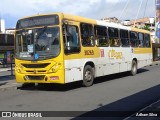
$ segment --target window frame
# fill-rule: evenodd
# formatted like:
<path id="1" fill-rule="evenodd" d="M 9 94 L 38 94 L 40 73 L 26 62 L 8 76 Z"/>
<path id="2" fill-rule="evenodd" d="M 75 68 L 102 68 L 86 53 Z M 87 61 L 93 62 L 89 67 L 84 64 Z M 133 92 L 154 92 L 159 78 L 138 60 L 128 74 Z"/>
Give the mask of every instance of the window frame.
<path id="1" fill-rule="evenodd" d="M 145 47 L 147 48 L 151 48 L 151 41 L 150 34 L 145 33 L 144 35 L 144 39 Z M 146 37 L 147 35 L 149 39 L 150 40 L 147 40 L 148 41 L 149 41 L 149 45 L 148 47 L 146 43 Z"/>
<path id="2" fill-rule="evenodd" d="M 139 34 L 135 31 L 130 31 L 129 33 L 130 37 L 130 41 L 131 47 L 137 48 L 135 47 L 137 47 L 138 35 Z M 137 37 L 136 39 L 131 37 L 133 36 L 130 34 L 135 33 L 136 33 L 136 37 Z M 134 40 L 135 42 L 135 46 L 132 45 L 132 41 Z"/>
<path id="3" fill-rule="evenodd" d="M 141 48 L 145 47 L 144 39 L 144 33 L 140 32 L 138 32 L 138 40 L 137 44 L 138 42 L 138 47 L 142 47 Z M 140 38 L 140 34 L 143 35 L 143 36 L 142 40 Z M 141 43 L 142 42 L 142 45 Z"/>
<path id="4" fill-rule="evenodd" d="M 80 37 L 79 26 L 70 24 L 66 24 L 62 25 L 65 26 L 64 30 L 62 28 L 63 33 L 63 37 L 64 47 L 64 52 L 66 55 L 71 54 L 76 54 L 81 52 L 81 44 Z M 70 51 L 69 53 L 69 49 L 68 51 L 65 47 L 69 47 L 73 48 L 73 46 L 70 46 L 66 45 L 65 41 L 66 43 L 66 39 L 67 35 L 65 37 L 65 34 L 70 34 L 68 30 L 69 30 L 69 27 L 75 27 L 76 28 L 76 32 L 78 35 L 77 36 L 79 45 L 78 43 L 79 46 L 75 47 L 80 49 L 77 51 L 72 51 L 74 52 Z M 67 37 L 67 42 L 68 42 L 68 38 Z M 65 29 L 67 31 L 64 31 Z M 68 44 L 68 43 L 67 43 L 67 44 Z"/>
<path id="5" fill-rule="evenodd" d="M 108 47 L 109 46 L 108 32 L 107 32 L 107 27 L 106 26 L 96 25 L 94 26 L 94 34 L 95 34 L 96 44 L 97 47 Z M 104 43 L 104 44 L 106 44 L 106 45 L 102 45 L 100 44 L 100 40 L 102 40 L 103 39 L 103 43 L 102 44 Z M 100 36 L 99 32 L 102 33 Z M 98 32 L 99 29 L 100 31 Z M 101 29 L 101 30 L 100 29 Z M 101 32 L 100 31 L 101 31 Z M 105 38 L 105 39 L 104 38 Z M 105 42 L 104 41 L 105 41 Z M 108 42 L 107 42 L 108 41 Z"/>
<path id="6" fill-rule="evenodd" d="M 110 46 L 111 47 L 120 47 L 121 45 L 121 43 L 119 35 L 119 29 L 117 28 L 112 27 L 108 27 L 108 35 Z M 113 30 L 113 28 L 115 33 L 115 29 L 117 32 L 116 36 L 117 35 L 116 37 L 114 33 L 114 35 L 115 36 L 111 36 L 110 33 L 110 29 Z M 117 43 L 117 41 L 118 41 L 118 42 Z M 116 44 L 117 44 L 117 45 L 116 46 Z"/>
<path id="7" fill-rule="evenodd" d="M 94 28 L 92 24 L 84 23 L 80 23 L 80 31 L 81 41 L 81 45 L 84 47 L 95 47 L 95 41 Z M 84 29 L 88 30 L 88 34 L 87 32 L 88 36 L 85 36 Z M 83 28 L 85 27 L 81 25 L 86 25 L 87 27 L 88 28 Z M 86 38 L 85 37 L 86 41 L 84 41 L 84 35 Z M 91 27 L 91 30 L 89 30 L 89 27 Z M 90 41 L 87 41 L 88 38 Z"/>
<path id="8" fill-rule="evenodd" d="M 130 42 L 129 35 L 129 31 L 124 29 L 120 29 L 120 34 L 121 46 L 124 47 L 130 47 L 131 43 Z M 128 40 L 128 44 L 126 45 L 123 44 L 122 40 Z M 127 32 L 127 36 L 122 37 L 124 36 L 122 36 L 122 32 L 125 32 L 125 35 Z"/>

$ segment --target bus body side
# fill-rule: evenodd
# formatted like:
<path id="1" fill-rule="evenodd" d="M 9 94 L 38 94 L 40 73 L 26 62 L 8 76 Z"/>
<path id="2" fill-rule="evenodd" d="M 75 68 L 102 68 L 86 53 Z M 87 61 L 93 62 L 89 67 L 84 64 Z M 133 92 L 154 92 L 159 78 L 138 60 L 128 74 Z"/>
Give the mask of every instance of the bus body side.
<path id="1" fill-rule="evenodd" d="M 148 36 L 150 40 L 147 47 L 140 47 L 142 46 L 134 48 L 133 51 L 132 59 L 136 59 L 137 60 L 137 64 L 138 66 L 136 67 L 141 68 L 148 65 L 152 64 L 153 60 L 152 43 L 151 44 L 150 32 L 148 31 L 143 30 L 135 28 L 130 29 L 132 30 L 140 33 L 143 33 L 145 38 L 145 35 L 150 35 Z"/>
<path id="2" fill-rule="evenodd" d="M 82 44 L 82 40 L 80 26 L 81 23 L 97 24 L 96 21 L 91 19 L 79 17 L 80 16 L 74 16 L 66 14 L 64 14 L 64 18 L 65 22 L 67 22 L 69 26 L 72 26 L 77 27 L 77 31 L 79 43 L 79 51 L 75 52 L 68 53 L 64 54 L 65 70 L 65 83 L 68 83 L 83 80 L 83 76 L 84 68 L 87 64 L 88 65 L 94 68 L 96 68 L 98 60 L 100 56 L 100 48 L 96 47 L 95 45 L 93 46 L 84 47 Z"/>
<path id="3" fill-rule="evenodd" d="M 97 47 L 97 45 L 96 45 L 92 47 L 86 47 L 82 45 L 82 39 L 80 34 L 79 39 L 80 37 L 81 46 L 81 50 L 79 53 L 75 53 L 67 55 L 65 55 L 65 82 L 68 83 L 76 81 L 83 80 L 84 74 L 84 67 L 88 65 L 94 68 L 94 77 L 98 77 L 113 74 L 122 72 L 131 71 L 132 67 L 133 61 L 135 61 L 138 69 L 151 64 L 152 62 L 152 46 L 148 47 L 133 47 L 129 45 L 128 47 L 124 47 L 120 46 L 111 47 L 110 45 L 106 47 Z M 97 26 L 102 26 L 107 28 L 111 27 L 112 28 L 116 28 L 119 30 L 127 30 L 128 32 L 135 31 L 138 35 L 138 32 L 149 35 L 150 33 L 146 31 L 138 29 L 131 28 L 115 24 L 103 22 L 101 21 L 96 21 L 96 23 L 92 22 L 92 21 L 76 19 L 72 18 L 72 20 L 67 20 L 72 24 L 77 24 L 79 27 L 79 33 L 81 33 L 81 27 L 79 26 L 81 23 L 88 23 L 93 25 L 94 26 L 99 25 Z M 86 55 L 85 51 L 91 52 L 89 51 L 93 51 L 93 54 L 90 54 Z"/>
<path id="4" fill-rule="evenodd" d="M 93 70 L 93 76 L 94 78 L 111 74 L 123 72 L 132 70 L 133 61 L 135 61 L 137 65 L 137 69 L 143 67 L 152 63 L 152 46 L 148 47 L 132 47 L 130 44 L 130 32 L 143 33 L 141 34 L 145 35 L 150 33 L 142 30 L 141 30 L 110 23 L 103 22 L 77 16 L 70 15 L 61 13 L 56 13 L 59 15 L 60 21 L 59 28 L 60 26 L 60 54 L 55 58 L 50 59 L 46 60 L 28 61 L 16 59 L 15 60 L 16 67 L 15 68 L 16 81 L 23 83 L 55 83 L 64 84 L 73 82 L 83 80 L 85 76 L 84 69 L 85 71 L 86 66 L 90 66 Z M 94 38 L 94 43 L 89 45 L 84 46 L 84 38 L 85 34 L 83 30 L 84 26 L 93 29 L 94 34 L 89 36 L 90 38 L 95 37 L 95 33 L 98 35 L 95 30 L 100 28 L 105 29 L 108 35 L 109 30 L 118 30 L 118 35 L 117 39 L 121 41 L 120 35 L 120 31 L 128 32 L 128 37 L 129 41 L 128 46 L 123 47 L 120 42 L 118 46 L 111 46 L 111 39 L 107 34 L 106 39 L 110 42 L 103 46 L 98 46 L 98 40 Z M 28 80 L 28 77 L 33 78 Z M 74 39 L 78 40 L 73 42 Z"/>

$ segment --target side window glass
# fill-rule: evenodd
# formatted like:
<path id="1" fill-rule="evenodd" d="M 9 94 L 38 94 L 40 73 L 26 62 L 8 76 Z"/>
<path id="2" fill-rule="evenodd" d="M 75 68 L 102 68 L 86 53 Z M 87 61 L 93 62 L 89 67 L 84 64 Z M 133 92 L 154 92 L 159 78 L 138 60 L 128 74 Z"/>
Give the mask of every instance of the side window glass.
<path id="1" fill-rule="evenodd" d="M 144 47 L 144 34 L 142 33 L 138 33 L 138 39 L 139 37 L 138 42 L 138 47 Z"/>
<path id="2" fill-rule="evenodd" d="M 79 47 L 79 41 L 78 34 L 78 30 L 77 32 L 78 28 L 75 26 L 69 26 L 68 29 L 69 36 L 67 37 L 69 38 L 68 41 L 68 46 L 75 47 Z"/>
<path id="3" fill-rule="evenodd" d="M 129 37 L 128 32 L 127 30 L 120 30 L 120 35 L 122 46 L 123 47 L 129 47 L 130 45 Z"/>
<path id="4" fill-rule="evenodd" d="M 96 44 L 98 47 L 105 47 L 109 46 L 109 41 L 107 35 L 107 28 L 103 26 L 95 26 L 94 28 L 95 32 Z"/>
<path id="5" fill-rule="evenodd" d="M 63 36 L 65 48 L 65 53 L 67 54 L 80 52 L 80 44 L 78 28 L 77 26 L 69 25 L 64 25 L 63 28 Z"/>
<path id="6" fill-rule="evenodd" d="M 93 26 L 91 24 L 81 23 L 80 27 L 81 25 L 81 31 L 82 45 L 85 46 L 90 46 L 91 47 L 95 45 L 94 38 Z"/>
<path id="7" fill-rule="evenodd" d="M 131 46 L 133 47 L 137 47 L 137 43 L 138 39 L 137 34 L 136 32 L 130 32 L 130 38 Z"/>
<path id="8" fill-rule="evenodd" d="M 144 39 L 145 43 L 145 47 L 150 48 L 151 47 L 150 40 L 150 35 L 149 34 L 145 34 L 145 38 Z"/>
<path id="9" fill-rule="evenodd" d="M 108 28 L 109 38 L 111 48 L 112 47 L 119 47 L 120 45 L 120 41 L 119 37 L 118 30 L 117 28 Z"/>

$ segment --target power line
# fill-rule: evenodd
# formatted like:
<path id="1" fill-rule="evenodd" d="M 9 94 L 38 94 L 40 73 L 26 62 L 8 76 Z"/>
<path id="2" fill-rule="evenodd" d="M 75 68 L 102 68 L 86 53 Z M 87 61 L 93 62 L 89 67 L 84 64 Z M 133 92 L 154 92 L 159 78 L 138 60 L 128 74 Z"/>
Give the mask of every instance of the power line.
<path id="1" fill-rule="evenodd" d="M 148 4 L 148 0 L 146 0 L 146 2 L 144 12 L 143 19 L 145 17 L 146 13 L 147 6 Z"/>
<path id="2" fill-rule="evenodd" d="M 129 0 L 127 0 L 127 3 L 126 3 L 124 8 L 120 15 L 119 20 L 121 19 L 124 12 L 128 6 L 129 2 Z"/>
<path id="3" fill-rule="evenodd" d="M 108 16 L 112 15 L 113 14 L 113 10 L 114 12 L 117 8 L 117 5 L 123 1 L 124 0 L 121 0 L 117 1 L 117 3 L 111 5 L 113 6 L 110 6 L 110 8 L 108 12 Z"/>
<path id="4" fill-rule="evenodd" d="M 142 6 L 143 0 L 141 0 L 141 3 L 138 10 L 134 23 L 134 27 L 135 27 L 136 21 L 138 17 L 140 10 Z"/>

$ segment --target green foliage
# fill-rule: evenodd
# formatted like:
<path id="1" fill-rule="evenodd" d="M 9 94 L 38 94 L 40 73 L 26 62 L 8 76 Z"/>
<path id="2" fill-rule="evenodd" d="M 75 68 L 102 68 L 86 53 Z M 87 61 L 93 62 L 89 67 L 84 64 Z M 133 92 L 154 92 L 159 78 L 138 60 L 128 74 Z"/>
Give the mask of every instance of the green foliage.
<path id="1" fill-rule="evenodd" d="M 4 58 L 4 54 L 1 54 L 0 52 L 0 58 Z"/>
<path id="2" fill-rule="evenodd" d="M 149 31 L 150 31 L 150 29 L 148 25 L 145 25 L 145 26 L 140 29 L 143 29 Z"/>

